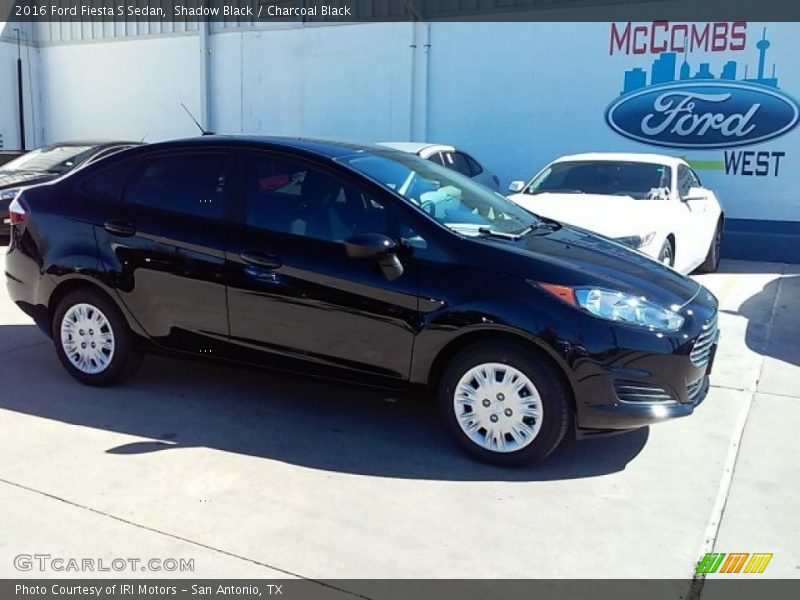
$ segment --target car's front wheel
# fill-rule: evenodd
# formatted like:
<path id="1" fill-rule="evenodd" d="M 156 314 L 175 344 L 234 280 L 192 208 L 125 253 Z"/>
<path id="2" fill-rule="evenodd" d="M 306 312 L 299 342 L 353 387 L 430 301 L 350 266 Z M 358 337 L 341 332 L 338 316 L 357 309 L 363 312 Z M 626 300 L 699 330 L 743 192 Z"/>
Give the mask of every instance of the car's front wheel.
<path id="1" fill-rule="evenodd" d="M 718 269 L 721 255 L 722 234 L 723 232 L 722 222 L 721 221 L 717 223 L 709 250 L 705 259 L 698 269 L 699 272 L 704 273 L 710 273 L 714 272 Z"/>
<path id="2" fill-rule="evenodd" d="M 666 239 L 659 252 L 658 261 L 668 266 L 673 267 L 675 258 L 674 253 L 674 247 L 670 239 Z"/>
<path id="3" fill-rule="evenodd" d="M 452 359 L 443 376 L 438 395 L 438 400 L 447 428 L 470 454 L 483 461 L 502 466 L 514 466 L 538 462 L 550 455 L 561 442 L 567 430 L 570 414 L 569 396 L 564 384 L 552 365 L 538 353 L 515 343 L 485 343 L 465 349 Z"/>
<path id="4" fill-rule="evenodd" d="M 116 383 L 132 373 L 141 363 L 142 354 L 135 346 L 126 322 L 117 307 L 101 294 L 89 289 L 72 291 L 60 301 L 55 311 L 52 326 L 52 336 L 57 354 L 64 367 L 74 378 L 88 385 L 104 386 Z"/>

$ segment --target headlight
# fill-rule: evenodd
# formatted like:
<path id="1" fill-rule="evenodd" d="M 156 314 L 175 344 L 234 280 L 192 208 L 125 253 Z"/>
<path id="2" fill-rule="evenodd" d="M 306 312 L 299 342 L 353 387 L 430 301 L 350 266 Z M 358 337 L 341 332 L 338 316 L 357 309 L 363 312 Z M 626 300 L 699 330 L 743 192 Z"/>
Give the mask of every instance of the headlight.
<path id="1" fill-rule="evenodd" d="M 684 317 L 672 310 L 650 301 L 643 297 L 623 293 L 618 291 L 600 288 L 575 288 L 557 285 L 539 283 L 538 286 L 564 301 L 593 315 L 600 318 L 642 327 L 655 331 L 674 331 L 680 329 L 684 322 Z"/>
<path id="2" fill-rule="evenodd" d="M 9 189 L 0 190 L 0 201 L 10 201 L 14 199 L 20 191 L 21 188 L 11 188 Z"/>
<path id="3" fill-rule="evenodd" d="M 651 232 L 643 235 L 627 236 L 626 237 L 614 238 L 618 243 L 638 249 L 648 245 L 652 241 L 655 236 L 655 232 Z"/>
<path id="4" fill-rule="evenodd" d="M 643 298 L 615 291 L 596 288 L 581 288 L 575 290 L 575 295 L 578 305 L 594 315 L 605 319 L 624 322 L 660 331 L 673 331 L 679 329 L 683 324 L 684 318 L 675 312 Z"/>

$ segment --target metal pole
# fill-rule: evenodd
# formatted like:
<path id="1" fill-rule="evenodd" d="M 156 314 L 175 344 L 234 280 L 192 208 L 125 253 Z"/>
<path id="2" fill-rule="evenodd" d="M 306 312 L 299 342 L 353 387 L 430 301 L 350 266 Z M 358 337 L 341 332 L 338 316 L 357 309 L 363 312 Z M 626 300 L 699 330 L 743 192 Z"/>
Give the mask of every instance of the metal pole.
<path id="1" fill-rule="evenodd" d="M 20 30 L 16 27 L 14 30 L 17 36 L 17 47 L 18 51 L 17 68 L 17 82 L 18 94 L 19 116 L 20 140 L 20 150 L 26 151 L 25 125 L 24 108 L 23 77 L 23 69 L 21 55 Z"/>
<path id="2" fill-rule="evenodd" d="M 204 132 L 212 129 L 211 118 L 211 60 L 210 23 L 208 19 L 204 19 L 199 25 L 199 30 L 198 35 L 201 57 L 200 70 L 200 122 Z"/>

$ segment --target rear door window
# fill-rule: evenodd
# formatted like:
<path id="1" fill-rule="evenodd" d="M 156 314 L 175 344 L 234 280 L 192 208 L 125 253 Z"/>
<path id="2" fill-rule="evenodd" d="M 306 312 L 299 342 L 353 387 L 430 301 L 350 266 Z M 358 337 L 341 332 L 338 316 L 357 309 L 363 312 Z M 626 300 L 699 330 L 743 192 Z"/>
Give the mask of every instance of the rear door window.
<path id="1" fill-rule="evenodd" d="M 224 213 L 225 198 L 228 194 L 231 164 L 230 156 L 220 153 L 192 152 L 172 155 L 159 155 L 145 159 L 139 166 L 125 187 L 123 199 L 127 203 L 183 214 L 213 219 L 221 218 Z"/>
<path id="2" fill-rule="evenodd" d="M 120 188 L 125 176 L 130 170 L 130 163 L 124 163 L 101 169 L 92 173 L 80 180 L 75 189 L 82 195 L 94 200 L 107 201 L 114 201 L 118 199 Z"/>

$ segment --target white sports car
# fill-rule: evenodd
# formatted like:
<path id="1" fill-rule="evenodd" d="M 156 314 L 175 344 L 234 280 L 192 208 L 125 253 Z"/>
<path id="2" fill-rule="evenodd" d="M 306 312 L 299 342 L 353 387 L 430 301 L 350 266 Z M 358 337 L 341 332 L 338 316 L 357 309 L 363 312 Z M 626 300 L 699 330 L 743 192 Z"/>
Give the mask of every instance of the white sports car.
<path id="1" fill-rule="evenodd" d="M 689 273 L 697 269 L 708 272 L 716 270 L 719 263 L 724 217 L 720 204 L 714 192 L 702 186 L 698 177 L 688 163 L 681 159 L 663 155 L 628 153 L 590 153 L 562 157 L 547 165 L 530 182 L 516 181 L 509 185 L 510 199 L 531 212 L 595 232 L 635 248 L 683 273 Z"/>

